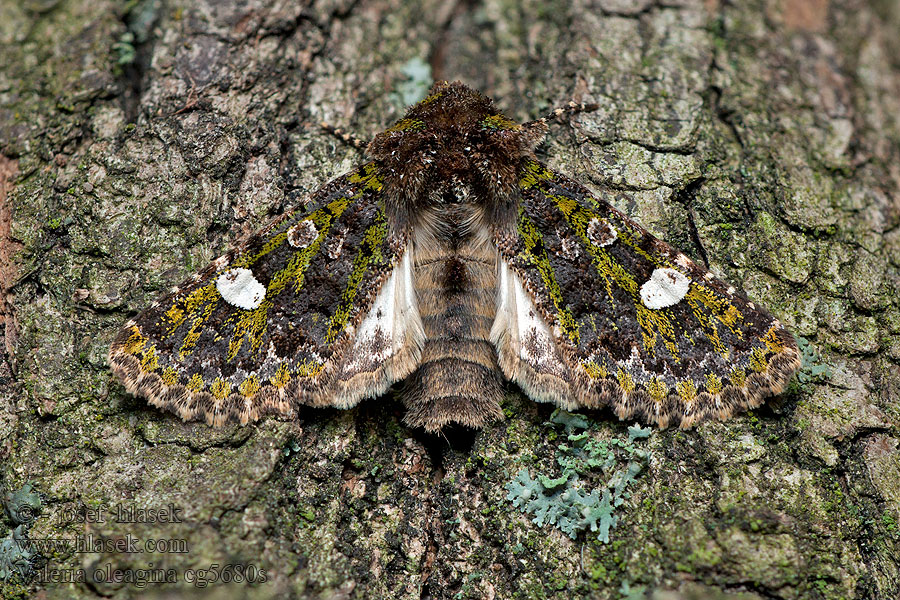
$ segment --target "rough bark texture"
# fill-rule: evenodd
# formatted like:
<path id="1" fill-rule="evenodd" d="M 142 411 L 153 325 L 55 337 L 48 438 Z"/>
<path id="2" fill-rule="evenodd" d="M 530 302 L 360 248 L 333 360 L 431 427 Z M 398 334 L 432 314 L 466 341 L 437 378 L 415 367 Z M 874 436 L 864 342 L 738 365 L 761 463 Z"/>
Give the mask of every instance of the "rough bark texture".
<path id="1" fill-rule="evenodd" d="M 27 530 L 31 539 L 94 535 L 189 540 L 188 553 L 45 553 L 54 568 L 175 568 L 180 583 L 164 585 L 0 581 L 3 598 L 125 598 L 140 595 L 269 598 L 636 598 L 641 587 L 661 598 L 897 598 L 900 593 L 900 299 L 900 42 L 900 14 L 894 2 L 656 0 L 426 2 L 358 1 L 30 0 L 0 3 L 0 265 L 6 353 L 0 360 L 0 486 L 13 493 L 30 480 L 43 495 L 43 511 Z M 510 390 L 504 404 L 507 420 L 449 445 L 401 425 L 399 404 L 387 396 L 346 412 L 305 410 L 297 421 L 218 429 L 178 421 L 125 394 L 105 365 L 106 347 L 119 324 L 226 247 L 358 160 L 358 154 L 309 124 L 323 119 L 367 137 L 401 115 L 410 87 L 406 74 L 423 58 L 436 78 L 461 79 L 492 96 L 516 119 L 527 119 L 569 99 L 598 102 L 601 110 L 554 127 L 543 153 L 551 165 L 591 186 L 620 189 L 618 207 L 767 306 L 809 343 L 806 367 L 788 393 L 751 415 L 686 431 L 656 431 L 646 442 L 650 465 L 631 486 L 607 545 L 589 530 L 572 539 L 554 527 L 536 525 L 508 501 L 506 485 L 522 470 L 553 477 L 566 433 L 547 423 L 551 411 Z M 77 508 L 118 505 L 143 508 L 179 507 L 183 523 L 138 524 L 65 516 Z M 184 582 L 185 571 L 215 564 L 240 563 L 266 569 L 268 582 L 201 588 Z M 598 411 L 585 431 L 593 440 L 621 439 L 627 426 Z M 603 487 L 602 471 L 584 472 L 584 490 Z"/>

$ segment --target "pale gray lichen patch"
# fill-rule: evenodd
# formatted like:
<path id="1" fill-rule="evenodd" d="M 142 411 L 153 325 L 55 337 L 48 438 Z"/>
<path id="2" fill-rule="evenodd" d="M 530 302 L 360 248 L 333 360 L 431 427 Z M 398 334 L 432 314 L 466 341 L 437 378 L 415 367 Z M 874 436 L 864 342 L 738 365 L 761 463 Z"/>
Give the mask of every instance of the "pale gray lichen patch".
<path id="1" fill-rule="evenodd" d="M 568 442 L 558 445 L 557 460 L 563 471 L 552 477 L 539 473 L 533 478 L 527 469 L 521 469 L 515 478 L 504 486 L 508 492 L 506 499 L 519 509 L 533 516 L 532 522 L 539 526 L 546 524 L 553 525 L 574 539 L 580 532 L 587 530 L 598 532 L 597 539 L 606 544 L 610 541 L 609 532 L 618 522 L 618 516 L 613 513 L 631 494 L 626 490 L 644 468 L 649 456 L 647 451 L 634 445 L 635 440 L 648 438 L 652 430 L 636 425 L 628 428 L 628 439 L 598 440 L 591 435 L 590 422 L 579 415 L 557 410 L 551 417 L 551 423 L 564 426 Z M 579 479 L 595 468 L 611 475 L 605 485 L 588 491 Z"/>
<path id="2" fill-rule="evenodd" d="M 641 286 L 640 295 L 642 303 L 648 308 L 655 310 L 675 305 L 682 300 L 689 290 L 690 280 L 686 275 L 674 269 L 668 268 L 657 268 L 652 273 L 650 279 Z"/>
<path id="3" fill-rule="evenodd" d="M 244 268 L 234 268 L 223 273 L 216 279 L 216 288 L 226 302 L 236 307 L 246 310 L 252 310 L 259 307 L 265 297 L 266 289 L 254 276 L 251 270 Z"/>

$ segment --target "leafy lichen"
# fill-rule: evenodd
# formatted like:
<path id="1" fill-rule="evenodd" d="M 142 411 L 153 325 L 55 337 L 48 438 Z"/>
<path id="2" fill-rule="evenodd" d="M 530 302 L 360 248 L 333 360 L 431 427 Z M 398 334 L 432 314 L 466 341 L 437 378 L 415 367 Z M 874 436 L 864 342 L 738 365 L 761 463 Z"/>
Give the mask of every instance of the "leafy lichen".
<path id="1" fill-rule="evenodd" d="M 433 81 L 431 66 L 419 57 L 414 57 L 408 61 L 401 69 L 406 78 L 404 81 L 398 84 L 394 95 L 398 103 L 403 106 L 408 106 L 420 101 L 424 98 Z"/>
<path id="2" fill-rule="evenodd" d="M 29 547 L 25 526 L 20 524 L 6 536 L 0 540 L 0 581 L 7 581 L 17 576 L 23 580 L 31 573 L 32 567 L 31 561 L 34 557 L 34 553 Z"/>
<path id="3" fill-rule="evenodd" d="M 555 460 L 562 469 L 561 474 L 547 475 L 539 473 L 533 478 L 527 469 L 523 469 L 506 486 L 508 493 L 507 499 L 524 512 L 534 515 L 533 522 L 540 526 L 547 524 L 553 525 L 574 539 L 579 533 L 588 529 L 598 533 L 597 538 L 604 543 L 609 543 L 609 531 L 617 524 L 618 518 L 614 512 L 630 495 L 627 489 L 643 469 L 649 455 L 646 450 L 634 446 L 635 441 L 649 437 L 651 430 L 637 425 L 628 428 L 628 440 L 617 438 L 602 441 L 592 435 L 590 423 L 583 416 L 556 410 L 548 424 L 564 426 L 568 443 L 559 443 Z M 608 476 L 605 483 L 589 492 L 585 491 L 581 477 L 590 478 L 598 472 Z"/>
<path id="4" fill-rule="evenodd" d="M 831 377 L 831 372 L 829 366 L 823 362 L 817 351 L 808 340 L 798 335 L 797 340 L 798 346 L 801 352 L 801 369 L 797 374 L 797 378 L 800 383 L 806 383 L 825 380 Z"/>
<path id="5" fill-rule="evenodd" d="M 40 496 L 34 489 L 32 483 L 27 483 L 17 490 L 5 492 L 2 496 L 2 504 L 9 519 L 14 524 L 14 528 L 4 537 L 0 539 L 0 581 L 8 581 L 16 577 L 23 580 L 27 578 L 32 571 L 32 562 L 36 555 L 31 546 L 27 536 L 27 528 L 40 511 L 42 502 Z"/>
<path id="6" fill-rule="evenodd" d="M 32 483 L 27 483 L 19 489 L 13 492 L 8 492 L 3 495 L 2 502 L 7 515 L 11 519 L 14 524 L 18 525 L 30 523 L 40 511 L 42 503 L 40 496 L 33 488 Z"/>

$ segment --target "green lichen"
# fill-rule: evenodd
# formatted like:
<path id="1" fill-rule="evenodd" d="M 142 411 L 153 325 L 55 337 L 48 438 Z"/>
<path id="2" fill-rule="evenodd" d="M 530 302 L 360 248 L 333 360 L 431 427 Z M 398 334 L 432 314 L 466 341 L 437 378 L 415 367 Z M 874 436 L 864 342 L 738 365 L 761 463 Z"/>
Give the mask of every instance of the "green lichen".
<path id="1" fill-rule="evenodd" d="M 433 82 L 431 66 L 420 57 L 415 57 L 406 62 L 401 70 L 407 79 L 398 85 L 394 95 L 398 103 L 404 106 L 408 106 L 416 103 L 423 99 Z"/>
<path id="2" fill-rule="evenodd" d="M 643 600 L 647 595 L 647 590 L 646 586 L 640 585 L 632 587 L 628 581 L 623 581 L 618 591 L 622 595 L 620 600 Z"/>
<path id="3" fill-rule="evenodd" d="M 824 363 L 816 350 L 807 339 L 798 336 L 796 341 L 801 352 L 801 369 L 797 375 L 798 381 L 803 384 L 812 382 L 823 381 L 831 377 L 831 371 L 828 365 Z"/>
<path id="4" fill-rule="evenodd" d="M 27 535 L 27 529 L 40 512 L 42 502 L 40 496 L 34 489 L 32 483 L 27 483 L 15 491 L 7 492 L 2 495 L 2 503 L 6 514 L 15 527 L 4 537 L 0 539 L 0 581 L 6 582 L 17 578 L 21 581 L 25 581 L 30 575 L 33 569 L 33 561 L 36 556 Z"/>
<path id="5" fill-rule="evenodd" d="M 112 45 L 112 50 L 116 53 L 117 57 L 116 64 L 121 66 L 133 63 L 136 57 L 136 49 L 133 44 L 135 40 L 133 32 L 125 32 L 120 37 L 118 41 Z"/>
<path id="6" fill-rule="evenodd" d="M 628 428 L 628 440 L 617 438 L 602 441 L 592 435 L 590 423 L 582 416 L 558 410 L 552 415 L 548 425 L 563 425 L 568 443 L 560 443 L 557 448 L 556 461 L 563 470 L 554 476 L 538 473 L 534 479 L 527 469 L 522 469 L 513 480 L 506 485 L 507 499 L 524 512 L 534 515 L 533 522 L 539 526 L 546 524 L 553 525 L 574 539 L 581 531 L 598 532 L 597 539 L 609 544 L 609 532 L 617 523 L 619 517 L 612 513 L 631 495 L 626 489 L 643 469 L 649 455 L 646 450 L 635 447 L 634 441 L 649 437 L 651 430 L 636 425 Z M 608 476 L 604 485 L 586 493 L 581 478 L 593 479 L 599 473 Z"/>
<path id="7" fill-rule="evenodd" d="M 282 449 L 282 454 L 284 457 L 288 457 L 292 454 L 297 453 L 301 451 L 303 447 L 299 441 L 295 438 L 290 438 Z"/>
<path id="8" fill-rule="evenodd" d="M 32 483 L 26 483 L 23 487 L 13 492 L 8 492 L 3 495 L 2 502 L 7 515 L 11 519 L 14 524 L 19 525 L 31 523 L 40 511 L 42 503 L 40 496 L 33 488 Z"/>
<path id="9" fill-rule="evenodd" d="M 550 416 L 550 423 L 564 426 L 566 431 L 569 432 L 575 429 L 587 429 L 589 426 L 589 421 L 580 415 L 561 410 L 557 410 Z"/>
<path id="10" fill-rule="evenodd" d="M 7 581 L 17 577 L 23 580 L 29 576 L 32 570 L 32 560 L 36 554 L 29 548 L 25 525 L 19 525 L 6 536 L 0 540 L 0 581 Z"/>
<path id="11" fill-rule="evenodd" d="M 759 264 L 779 278 L 796 283 L 803 283 L 809 278 L 812 268 L 812 259 L 816 252 L 815 248 L 803 235 L 791 231 L 784 223 L 768 212 L 761 211 L 757 216 L 754 228 L 753 241 L 758 240 L 759 248 L 751 248 L 758 257 Z"/>

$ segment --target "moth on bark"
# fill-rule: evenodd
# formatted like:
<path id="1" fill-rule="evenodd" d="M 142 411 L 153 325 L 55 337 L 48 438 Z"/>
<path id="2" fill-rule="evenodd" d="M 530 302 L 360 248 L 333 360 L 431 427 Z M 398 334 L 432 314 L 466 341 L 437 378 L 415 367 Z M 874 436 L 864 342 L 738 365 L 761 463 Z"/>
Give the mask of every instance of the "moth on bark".
<path id="1" fill-rule="evenodd" d="M 268 414 L 289 416 L 301 405 L 348 408 L 401 382 L 407 423 L 434 432 L 453 422 L 476 428 L 502 416 L 500 405 L 506 379 L 516 383 L 530 398 L 569 409 L 610 406 L 622 420 L 633 416 L 658 425 L 689 427 L 705 419 L 724 419 L 782 391 L 801 361 L 793 335 L 762 308 L 572 180 L 545 167 L 533 153 L 547 132 L 546 117 L 520 125 L 498 111 L 491 100 L 460 83 L 440 82 L 398 122 L 368 143 L 365 162 L 310 195 L 311 210 L 283 215 L 176 288 L 124 326 L 111 346 L 109 362 L 128 390 L 187 419 L 202 418 L 216 427 L 232 419 L 244 424 Z"/>

